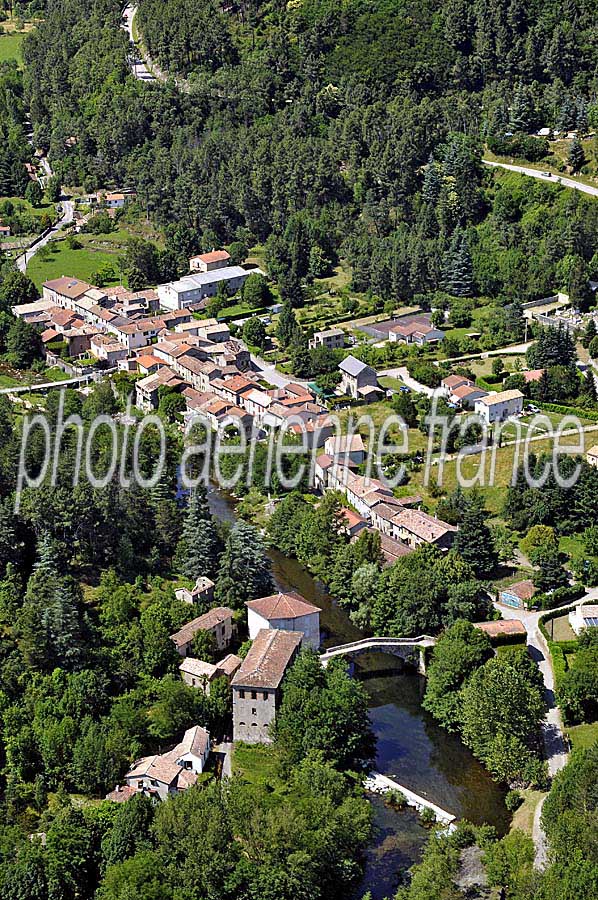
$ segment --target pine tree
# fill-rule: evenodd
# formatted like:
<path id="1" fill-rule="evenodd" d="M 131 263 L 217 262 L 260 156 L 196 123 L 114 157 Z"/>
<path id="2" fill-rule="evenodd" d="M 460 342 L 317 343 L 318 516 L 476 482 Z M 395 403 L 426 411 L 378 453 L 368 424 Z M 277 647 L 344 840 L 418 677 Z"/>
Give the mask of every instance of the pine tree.
<path id="1" fill-rule="evenodd" d="M 245 522 L 238 522 L 230 531 L 221 559 L 215 593 L 216 600 L 221 604 L 240 609 L 246 601 L 271 594 L 274 589 L 274 584 L 271 572 L 271 564 L 263 541 L 257 529 Z"/>
<path id="2" fill-rule="evenodd" d="M 568 164 L 571 168 L 572 172 L 576 173 L 580 171 L 586 161 L 584 151 L 581 143 L 578 137 L 576 135 L 572 141 L 568 156 Z"/>
<path id="3" fill-rule="evenodd" d="M 444 266 L 444 286 L 448 293 L 460 297 L 468 297 L 474 295 L 473 276 L 473 266 L 467 238 L 464 232 L 456 231 L 453 237 L 450 248 L 445 255 Z"/>
<path id="4" fill-rule="evenodd" d="M 592 341 L 598 334 L 596 327 L 595 319 L 592 317 L 590 317 L 587 322 L 584 333 L 581 340 L 583 347 L 587 349 L 590 345 Z"/>
<path id="5" fill-rule="evenodd" d="M 198 577 L 204 575 L 213 578 L 217 572 L 220 543 L 213 518 L 210 512 L 207 500 L 207 492 L 204 484 L 199 484 L 191 493 L 183 527 L 176 554 L 176 564 L 182 574 L 194 583 Z"/>
<path id="6" fill-rule="evenodd" d="M 290 303 L 285 301 L 279 317 L 277 328 L 277 338 L 282 347 L 286 348 L 291 345 L 300 332 L 300 327 L 297 322 L 296 316 Z"/>
<path id="7" fill-rule="evenodd" d="M 426 203 L 435 204 L 438 200 L 442 186 L 441 169 L 439 165 L 435 160 L 433 155 L 430 156 L 424 177 L 422 189 L 422 198 Z"/>
<path id="8" fill-rule="evenodd" d="M 497 565 L 498 559 L 493 536 L 491 531 L 487 524 L 487 513 L 480 502 L 472 499 L 465 511 L 455 539 L 454 549 L 465 561 L 470 563 L 478 577 L 487 577 Z"/>

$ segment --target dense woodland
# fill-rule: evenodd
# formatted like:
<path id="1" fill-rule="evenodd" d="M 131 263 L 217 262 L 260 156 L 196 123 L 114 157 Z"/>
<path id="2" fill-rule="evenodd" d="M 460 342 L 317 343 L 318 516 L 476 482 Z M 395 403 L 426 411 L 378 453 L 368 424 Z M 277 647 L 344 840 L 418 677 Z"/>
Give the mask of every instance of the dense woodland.
<path id="1" fill-rule="evenodd" d="M 140 3 L 139 24 L 147 46 L 159 64 L 184 82 L 147 86 L 129 76 L 127 38 L 120 25 L 120 6 L 111 0 L 65 0 L 49 3 L 45 22 L 26 41 L 25 93 L 30 103 L 37 145 L 47 147 L 64 183 L 95 187 L 110 184 L 137 188 L 143 206 L 159 224 L 169 225 L 173 247 L 207 247 L 239 240 L 247 246 L 266 241 L 268 264 L 286 296 L 296 305 L 301 302 L 301 281 L 325 274 L 341 255 L 354 265 L 354 288 L 397 299 L 444 290 L 457 296 L 486 295 L 503 304 L 545 294 L 564 284 L 578 294 L 598 264 L 592 239 L 597 226 L 597 204 L 553 186 L 493 177 L 479 161 L 484 136 L 560 122 L 586 129 L 597 123 L 596 46 L 590 35 L 596 3 L 571 3 L 564 11 L 559 4 L 430 2 L 397 4 L 394 0 L 284 3 L 280 0 L 247 0 L 224 7 L 212 0 L 200 6 L 187 0 L 165 4 L 149 0 Z"/>

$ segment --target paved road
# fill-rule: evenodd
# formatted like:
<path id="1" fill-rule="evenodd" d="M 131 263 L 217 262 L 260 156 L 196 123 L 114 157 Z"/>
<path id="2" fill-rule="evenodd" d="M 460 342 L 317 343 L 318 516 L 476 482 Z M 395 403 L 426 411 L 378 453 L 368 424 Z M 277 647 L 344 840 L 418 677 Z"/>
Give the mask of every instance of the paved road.
<path id="1" fill-rule="evenodd" d="M 511 171 L 530 176 L 550 183 L 559 184 L 566 187 L 574 189 L 592 196 L 598 197 L 598 188 L 590 185 L 584 184 L 556 173 L 549 175 L 545 175 L 541 171 L 531 168 L 486 160 L 482 160 L 483 163 L 490 166 L 502 168 Z"/>
<path id="2" fill-rule="evenodd" d="M 141 51 L 133 36 L 133 23 L 137 10 L 136 6 L 130 4 L 125 7 L 123 14 L 123 27 L 127 32 L 131 43 L 134 47 L 134 58 L 131 66 L 133 75 L 140 80 L 148 82 L 152 82 L 157 79 L 153 73 L 156 70 L 159 80 L 167 80 L 147 56 L 140 59 Z"/>
<path id="3" fill-rule="evenodd" d="M 495 604 L 504 619 L 520 619 L 526 629 L 528 645 L 532 656 L 537 663 L 543 678 L 545 698 L 547 710 L 542 728 L 545 753 L 551 778 L 566 765 L 569 752 L 567 742 L 565 738 L 561 714 L 555 698 L 554 677 L 549 649 L 539 627 L 539 619 L 547 611 L 527 612 L 517 609 L 513 609 Z M 533 827 L 533 836 L 536 849 L 535 866 L 540 869 L 545 867 L 548 857 L 546 838 L 541 825 L 541 813 L 542 801 L 536 810 Z M 598 599 L 598 588 L 594 588 L 573 604 L 569 603 L 559 608 L 566 609 L 584 603 L 595 603 Z"/>
<path id="4" fill-rule="evenodd" d="M 308 381 L 303 380 L 283 374 L 274 365 L 251 353 L 251 363 L 256 374 L 260 375 L 263 379 L 276 387 L 284 388 L 288 383 L 298 384 L 307 387 Z"/>
<path id="5" fill-rule="evenodd" d="M 16 263 L 17 267 L 21 272 L 25 272 L 28 264 L 33 256 L 38 252 L 40 248 L 46 245 L 61 228 L 63 225 L 70 224 L 74 218 L 74 202 L 67 200 L 62 200 L 63 215 L 59 221 L 49 229 L 47 233 L 32 244 L 22 255 L 17 258 Z"/>
<path id="6" fill-rule="evenodd" d="M 413 391 L 431 397 L 440 396 L 445 392 L 440 388 L 434 389 L 420 383 L 410 376 L 406 367 L 398 367 L 381 370 L 377 373 L 379 377 L 392 377 L 400 380 Z"/>

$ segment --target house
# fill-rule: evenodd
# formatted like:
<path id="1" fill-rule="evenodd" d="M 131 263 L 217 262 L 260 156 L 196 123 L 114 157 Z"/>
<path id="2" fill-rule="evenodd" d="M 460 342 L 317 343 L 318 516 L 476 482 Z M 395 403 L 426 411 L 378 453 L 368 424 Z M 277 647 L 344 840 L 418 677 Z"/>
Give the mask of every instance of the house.
<path id="1" fill-rule="evenodd" d="M 441 342 L 445 338 L 445 333 L 441 330 L 427 324 L 419 322 L 412 322 L 405 325 L 398 324 L 389 329 L 388 336 L 390 342 L 398 342 L 413 343 L 422 346 L 426 344 Z"/>
<path id="2" fill-rule="evenodd" d="M 527 609 L 529 604 L 536 592 L 535 586 L 531 580 L 527 580 L 515 583 L 502 590 L 499 594 L 498 602 L 510 607 Z"/>
<path id="3" fill-rule="evenodd" d="M 185 624 L 180 630 L 170 636 L 180 656 L 187 656 L 195 635 L 200 631 L 207 631 L 211 633 L 215 640 L 218 650 L 226 649 L 230 643 L 233 635 L 233 624 L 234 610 L 224 607 L 216 607 Z"/>
<path id="4" fill-rule="evenodd" d="M 230 254 L 225 250 L 213 250 L 210 252 L 194 256 L 189 259 L 189 267 L 191 271 L 196 271 L 204 273 L 228 266 L 230 262 L 231 258 Z"/>
<path id="5" fill-rule="evenodd" d="M 183 681 L 190 686 L 199 688 L 209 697 L 211 683 L 217 678 L 225 677 L 230 681 L 242 663 L 242 658 L 233 654 L 229 654 L 217 663 L 213 664 L 187 656 L 178 667 Z"/>
<path id="6" fill-rule="evenodd" d="M 313 336 L 308 340 L 309 349 L 315 349 L 316 347 L 323 346 L 329 349 L 336 349 L 343 348 L 345 344 L 345 332 L 340 328 L 338 327 L 315 332 Z"/>
<path id="7" fill-rule="evenodd" d="M 460 406 L 465 409 L 473 409 L 475 406 L 475 402 L 488 396 L 488 392 L 474 385 L 461 385 L 452 391 L 450 397 L 452 402 Z"/>
<path id="8" fill-rule="evenodd" d="M 412 509 L 403 509 L 392 518 L 392 532 L 390 536 L 405 543 L 410 547 L 414 549 L 424 544 L 433 544 L 444 550 L 450 549 L 458 529 L 420 510 Z"/>
<path id="9" fill-rule="evenodd" d="M 280 702 L 280 690 L 285 674 L 296 657 L 302 641 L 303 633 L 296 631 L 292 632 L 266 629 L 262 629 L 257 634 L 245 659 L 232 680 L 231 684 L 233 695 L 233 741 L 243 741 L 249 743 L 270 743 L 272 739 L 269 734 L 269 728 L 275 720 L 276 712 Z"/>
<path id="10" fill-rule="evenodd" d="M 8 225 L 0 224 L 0 239 L 5 239 L 11 236 L 11 227 Z"/>
<path id="11" fill-rule="evenodd" d="M 177 599 L 189 604 L 205 605 L 213 600 L 214 586 L 214 582 L 206 576 L 199 576 L 196 580 L 194 587 L 190 590 L 185 587 L 176 590 L 175 595 Z"/>
<path id="12" fill-rule="evenodd" d="M 350 540 L 356 539 L 363 529 L 368 527 L 368 522 L 366 519 L 347 507 L 343 507 L 339 510 L 343 520 L 342 530 L 348 535 Z"/>
<path id="13" fill-rule="evenodd" d="M 350 462 L 358 466 L 365 461 L 366 455 L 364 443 L 360 434 L 331 437 L 326 440 L 324 445 L 325 453 L 334 459 L 337 459 L 341 465 L 346 465 Z"/>
<path id="14" fill-rule="evenodd" d="M 317 649 L 320 645 L 320 609 L 307 601 L 297 592 L 280 592 L 280 593 L 246 602 L 248 613 L 248 625 L 249 637 L 253 640 L 261 629 L 273 629 L 291 632 L 302 632 L 304 636 L 303 644 Z"/>
<path id="15" fill-rule="evenodd" d="M 132 199 L 131 195 L 127 195 L 121 192 L 109 192 L 103 197 L 103 201 L 106 207 L 110 209 L 119 209 L 124 207 L 127 202 Z"/>
<path id="16" fill-rule="evenodd" d="M 376 371 L 371 367 L 357 359 L 350 354 L 340 363 L 339 368 L 341 372 L 341 376 L 340 391 L 356 399 L 364 399 L 369 400 L 371 396 L 370 388 L 380 396 L 383 394 L 382 390 L 378 388 L 378 383 Z"/>
<path id="17" fill-rule="evenodd" d="M 159 391 L 160 387 L 164 386 L 172 388 L 180 392 L 183 388 L 185 383 L 169 366 L 163 366 L 155 374 L 149 375 L 136 382 L 136 406 L 145 411 L 150 411 L 158 408 L 159 402 Z"/>
<path id="18" fill-rule="evenodd" d="M 441 384 L 441 389 L 447 397 L 450 397 L 453 391 L 457 388 L 464 386 L 472 387 L 474 383 L 472 380 L 464 376 L 452 374 L 442 379 Z"/>
<path id="19" fill-rule="evenodd" d="M 106 361 L 109 366 L 114 366 L 118 361 L 126 358 L 128 354 L 127 349 L 113 337 L 103 333 L 99 333 L 90 338 L 90 353 L 98 359 Z"/>
<path id="20" fill-rule="evenodd" d="M 240 289 L 250 274 L 265 274 L 258 269 L 247 270 L 239 266 L 227 266 L 208 271 L 202 271 L 184 277 L 178 280 L 157 286 L 157 290 L 161 305 L 164 309 L 184 309 L 190 306 L 198 305 L 207 298 L 215 296 L 220 284 L 224 283 L 229 294 L 234 294 Z"/>
<path id="21" fill-rule="evenodd" d="M 595 467 L 598 467 L 598 445 L 594 445 L 586 451 L 586 459 L 588 464 Z"/>
<path id="22" fill-rule="evenodd" d="M 170 751 L 164 754 L 145 757 L 138 760 L 133 767 L 125 776 L 126 785 L 137 793 L 143 793 L 156 799 L 163 800 L 169 796 L 185 790 L 196 783 L 198 775 L 202 773 L 210 753 L 210 737 L 208 732 L 197 724 L 186 731 L 181 742 Z"/>
<path id="23" fill-rule="evenodd" d="M 91 285 L 88 284 L 75 278 L 62 276 L 62 277 L 45 282 L 42 287 L 42 295 L 43 299 L 48 300 L 57 306 L 65 306 L 70 307 L 72 302 L 82 296 L 91 289 Z"/>
<path id="24" fill-rule="evenodd" d="M 476 401 L 474 405 L 475 412 L 488 424 L 496 422 L 501 422 L 512 416 L 520 414 L 523 409 L 524 396 L 521 391 L 514 389 L 491 394 Z"/>
<path id="25" fill-rule="evenodd" d="M 571 611 L 568 616 L 570 625 L 577 636 L 589 628 L 598 628 L 598 605 L 594 604 L 580 604 Z"/>

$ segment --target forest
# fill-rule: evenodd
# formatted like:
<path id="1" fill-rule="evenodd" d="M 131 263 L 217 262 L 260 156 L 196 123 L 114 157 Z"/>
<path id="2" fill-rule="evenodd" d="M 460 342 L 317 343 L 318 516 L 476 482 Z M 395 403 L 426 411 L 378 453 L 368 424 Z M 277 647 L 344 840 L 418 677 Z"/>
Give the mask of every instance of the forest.
<path id="1" fill-rule="evenodd" d="M 147 85 L 131 78 L 126 34 L 120 27 L 120 6 L 111 0 L 65 0 L 48 4 L 46 19 L 25 41 L 25 95 L 30 106 L 36 145 L 46 147 L 64 183 L 92 189 L 107 185 L 136 188 L 145 212 L 169 230 L 174 252 L 240 242 L 246 247 L 265 242 L 268 265 L 285 298 L 300 306 L 304 282 L 328 273 L 341 256 L 353 265 L 353 289 L 395 299 L 430 298 L 439 289 L 458 296 L 487 296 L 498 305 L 539 296 L 565 285 L 577 297 L 598 267 L 591 236 L 596 230 L 597 203 L 553 186 L 493 175 L 480 161 L 483 140 L 508 129 L 523 133 L 547 123 L 588 129 L 596 125 L 596 44 L 591 38 L 595 2 L 571 3 L 564 11 L 555 3 L 505 2 L 464 4 L 455 0 L 417 4 L 383 0 L 283 3 L 278 0 L 201 4 L 199 28 L 196 4 L 186 0 L 166 4 L 145 0 L 140 5 L 138 26 L 150 52 L 164 69 L 185 82 Z"/>

